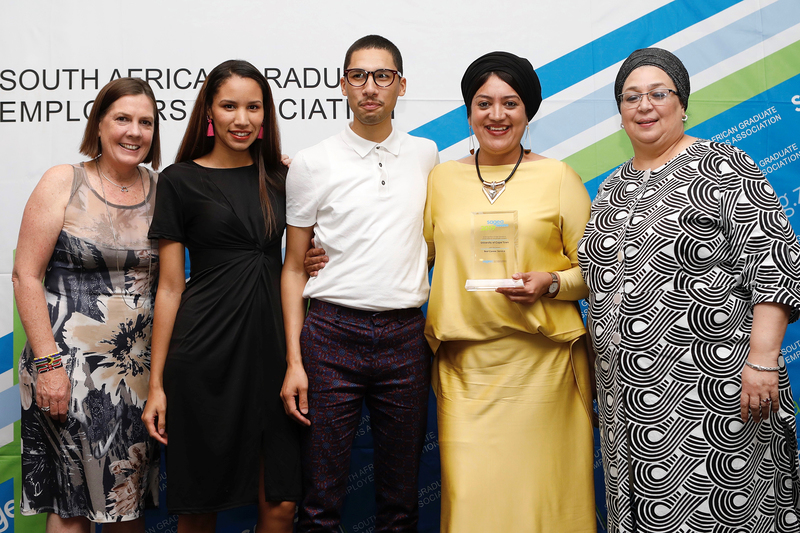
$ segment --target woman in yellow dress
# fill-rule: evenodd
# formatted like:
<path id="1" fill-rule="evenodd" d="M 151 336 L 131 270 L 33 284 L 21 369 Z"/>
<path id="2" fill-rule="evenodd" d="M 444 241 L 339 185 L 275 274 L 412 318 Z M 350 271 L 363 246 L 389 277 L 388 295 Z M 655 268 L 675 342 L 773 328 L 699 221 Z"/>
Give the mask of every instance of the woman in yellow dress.
<path id="1" fill-rule="evenodd" d="M 494 52 L 477 59 L 465 72 L 461 85 L 470 123 L 480 147 L 472 156 L 436 166 L 429 177 L 425 224 L 430 259 L 436 258 L 428 310 L 427 335 L 436 355 L 432 380 L 437 401 L 442 477 L 441 532 L 594 532 L 593 441 L 589 363 L 582 336 L 586 333 L 575 301 L 588 296 L 578 265 L 577 246 L 589 216 L 590 198 L 580 178 L 567 164 L 523 150 L 522 137 L 542 101 L 539 80 L 529 61 L 506 52 Z M 465 289 L 466 280 L 487 277 L 479 271 L 480 243 L 472 244 L 481 225 L 501 225 L 512 243 L 515 218 L 517 226 L 516 267 L 508 265 L 520 286 L 472 292 Z"/>

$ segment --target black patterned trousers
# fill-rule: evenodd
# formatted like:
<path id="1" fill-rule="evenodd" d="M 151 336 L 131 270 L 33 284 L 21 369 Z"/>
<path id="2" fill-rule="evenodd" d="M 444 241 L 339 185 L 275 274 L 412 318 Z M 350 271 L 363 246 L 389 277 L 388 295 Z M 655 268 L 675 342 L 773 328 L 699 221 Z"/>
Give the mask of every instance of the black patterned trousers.
<path id="1" fill-rule="evenodd" d="M 312 425 L 302 433 L 303 497 L 299 512 L 298 533 L 339 532 L 340 512 L 345 498 L 351 449 L 360 418 L 363 400 L 369 408 L 374 445 L 374 475 L 376 494 L 376 532 L 416 532 L 418 517 L 418 473 L 427 420 L 427 407 L 430 378 L 431 352 L 424 336 L 424 317 L 420 309 L 404 309 L 377 313 L 352 309 L 313 300 L 300 337 L 303 363 L 309 382 L 309 417 Z"/>

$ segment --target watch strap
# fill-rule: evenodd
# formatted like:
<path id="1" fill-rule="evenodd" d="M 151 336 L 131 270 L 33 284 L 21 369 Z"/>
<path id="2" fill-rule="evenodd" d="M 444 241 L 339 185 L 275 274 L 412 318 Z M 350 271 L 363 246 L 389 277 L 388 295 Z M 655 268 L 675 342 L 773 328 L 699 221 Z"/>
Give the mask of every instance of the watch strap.
<path id="1" fill-rule="evenodd" d="M 548 288 L 548 295 L 552 296 L 556 295 L 559 291 L 560 287 L 560 282 L 558 277 L 554 272 L 549 272 L 552 278 L 552 282 Z"/>

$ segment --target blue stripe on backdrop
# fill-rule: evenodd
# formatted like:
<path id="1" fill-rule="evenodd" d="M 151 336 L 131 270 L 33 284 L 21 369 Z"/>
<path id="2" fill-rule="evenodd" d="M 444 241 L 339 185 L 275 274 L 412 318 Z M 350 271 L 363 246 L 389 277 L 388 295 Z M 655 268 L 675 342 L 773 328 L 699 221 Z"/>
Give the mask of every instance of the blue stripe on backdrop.
<path id="1" fill-rule="evenodd" d="M 648 46 L 697 23 L 738 3 L 730 0 L 720 0 L 703 3 L 676 0 L 537 69 L 542 82 L 544 98 L 548 97 L 622 60 L 635 48 Z M 724 27 L 674 52 L 684 59 L 690 74 L 696 74 L 800 22 L 800 3 L 795 0 L 780 0 Z M 534 150 L 542 152 L 616 114 L 616 109 L 610 95 L 612 91 L 608 85 L 533 123 L 534 130 L 544 131 L 547 135 L 534 135 Z M 433 139 L 441 151 L 467 137 L 465 106 L 461 106 L 413 130 L 410 134 Z"/>
<path id="2" fill-rule="evenodd" d="M 19 391 L 17 386 L 12 385 L 8 388 L 0 392 L 0 428 L 4 427 L 20 419 L 20 400 Z M 13 333 L 10 333 L 0 338 L 0 373 L 4 373 L 9 371 L 13 371 Z"/>
<path id="3" fill-rule="evenodd" d="M 644 42 L 654 43 L 662 40 L 718 13 L 740 2 L 742 0 L 713 0 L 705 2 L 697 2 L 693 0 L 676 0 L 573 51 L 552 62 L 538 68 L 537 73 L 541 78 L 544 98 L 549 97 L 593 75 L 626 58 L 632 51 L 632 43 Z"/>
<path id="4" fill-rule="evenodd" d="M 466 109 L 463 105 L 409 132 L 412 135 L 433 140 L 437 145 L 438 150 L 441 151 L 459 142 L 467 137 Z"/>
<path id="5" fill-rule="evenodd" d="M 690 75 L 695 75 L 761 42 L 783 31 L 800 22 L 800 3 L 796 0 L 780 0 L 773 4 L 740 19 L 684 47 L 674 50 L 675 54 L 682 59 Z M 617 109 L 613 99 L 613 86 L 609 84 L 531 124 L 531 135 L 534 151 L 542 152 L 592 127 L 602 121 L 617 115 Z M 646 40 L 642 37 L 628 44 L 629 51 L 655 43 L 648 36 Z"/>
<path id="6" fill-rule="evenodd" d="M 3 428 L 19 420 L 21 416 L 20 394 L 18 386 L 13 386 L 0 392 L 0 428 Z"/>
<path id="7" fill-rule="evenodd" d="M 595 74 L 624 59 L 632 50 L 630 42 L 642 41 L 641 35 L 646 35 L 651 43 L 659 41 L 712 16 L 740 2 L 742 0 L 709 0 L 701 3 L 690 0 L 675 0 L 543 66 L 537 68 L 543 90 L 543 97 L 547 98 Z M 411 131 L 412 135 L 433 139 L 440 151 L 466 138 L 466 109 L 462 106 Z"/>
<path id="8" fill-rule="evenodd" d="M 5 372 L 13 367 L 13 333 L 9 333 L 0 338 L 0 373 Z"/>

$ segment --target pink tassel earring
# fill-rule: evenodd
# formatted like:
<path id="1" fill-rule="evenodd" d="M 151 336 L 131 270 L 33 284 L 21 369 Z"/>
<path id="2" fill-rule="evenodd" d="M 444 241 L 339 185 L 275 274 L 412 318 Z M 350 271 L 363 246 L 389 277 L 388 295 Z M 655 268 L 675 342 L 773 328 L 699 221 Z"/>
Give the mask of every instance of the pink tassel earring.
<path id="1" fill-rule="evenodd" d="M 211 119 L 207 117 L 208 124 L 207 133 L 207 137 L 214 137 L 214 132 L 213 123 Z"/>
<path id="2" fill-rule="evenodd" d="M 264 131 L 263 124 L 260 129 L 258 134 L 257 139 L 263 139 L 264 137 Z"/>

